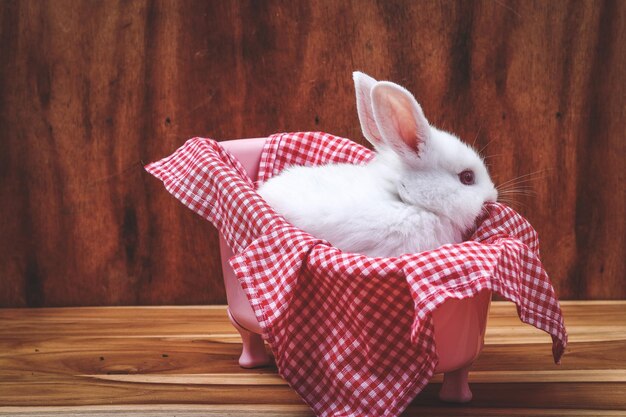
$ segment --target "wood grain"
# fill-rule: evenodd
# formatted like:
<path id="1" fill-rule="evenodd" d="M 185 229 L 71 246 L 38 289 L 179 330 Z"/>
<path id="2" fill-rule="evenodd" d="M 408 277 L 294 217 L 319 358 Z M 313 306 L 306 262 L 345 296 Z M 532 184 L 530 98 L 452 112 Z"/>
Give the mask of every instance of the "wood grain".
<path id="1" fill-rule="evenodd" d="M 0 408 L 0 415 L 7 413 L 14 417 L 51 417 L 55 416 L 76 417 L 111 417 L 121 415 L 132 417 L 162 417 L 175 415 L 179 417 L 230 416 L 228 417 L 245 416 L 272 417 L 313 417 L 314 415 L 306 405 L 271 405 L 255 404 L 250 406 L 242 405 L 215 405 L 205 406 L 201 405 L 151 406 L 103 406 L 65 407 L 10 407 Z M 411 406 L 403 416 L 439 416 L 452 417 L 475 416 L 507 416 L 538 417 L 547 416 L 570 417 L 583 416 L 588 417 L 623 416 L 623 411 L 607 410 L 536 409 L 511 409 L 483 408 L 421 407 Z"/>
<path id="2" fill-rule="evenodd" d="M 130 416 L 162 415 L 197 416 L 202 415 L 313 416 L 273 367 L 251 370 L 241 369 L 236 362 L 241 348 L 239 336 L 229 323 L 223 306 L 202 307 L 130 307 L 7 309 L 0 310 L 0 415 L 21 416 L 108 416 L 123 413 Z M 550 336 L 518 321 L 514 305 L 503 302 L 492 302 L 483 352 L 472 368 L 470 376 L 474 399 L 470 405 L 460 407 L 441 404 L 437 398 L 442 376 L 438 374 L 402 415 L 465 416 L 613 416 L 626 414 L 626 302 L 575 302 L 563 302 L 564 317 L 570 336 L 570 343 L 561 366 L 552 364 Z M 596 332 L 597 327 L 607 330 L 603 338 Z"/>
<path id="3" fill-rule="evenodd" d="M 215 229 L 180 204 L 140 167 L 145 163 L 166 156 L 192 136 L 226 139 L 266 135 L 279 131 L 322 130 L 364 142 L 359 132 L 350 73 L 358 69 L 402 84 L 415 93 L 431 122 L 484 149 L 496 183 L 530 174 L 529 195 L 519 195 L 515 206 L 540 232 L 544 264 L 563 299 L 626 299 L 624 157 L 626 118 L 626 1 L 570 1 L 532 2 L 511 0 L 443 1 L 250 1 L 233 2 L 188 0 L 88 1 L 62 0 L 53 2 L 7 0 L 0 3 L 0 290 L 0 307 L 225 303 Z"/>

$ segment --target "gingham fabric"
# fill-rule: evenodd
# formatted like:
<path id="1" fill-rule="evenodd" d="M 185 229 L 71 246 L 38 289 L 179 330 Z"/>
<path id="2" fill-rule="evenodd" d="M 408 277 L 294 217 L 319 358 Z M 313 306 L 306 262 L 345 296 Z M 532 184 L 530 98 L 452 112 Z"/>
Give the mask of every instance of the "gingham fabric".
<path id="1" fill-rule="evenodd" d="M 568 341 L 558 301 L 540 261 L 537 235 L 528 222 L 512 209 L 500 204 L 488 204 L 471 239 L 461 244 L 445 245 L 435 250 L 392 258 L 371 258 L 356 254 L 345 253 L 287 223 L 255 191 L 255 187 L 237 160 L 212 139 L 193 138 L 188 141 L 172 155 L 146 167 L 175 197 L 216 226 L 236 254 L 230 262 L 250 302 L 275 357 L 278 371 L 319 416 L 398 416 L 430 380 L 437 364 L 431 312 L 448 299 L 470 297 L 485 289 L 496 292 L 517 305 L 520 319 L 552 335 L 554 361 L 559 362 Z M 374 156 L 371 151 L 349 140 L 318 132 L 273 135 L 268 139 L 261 158 L 259 181 L 265 181 L 290 164 L 308 165 L 335 162 L 366 163 Z"/>

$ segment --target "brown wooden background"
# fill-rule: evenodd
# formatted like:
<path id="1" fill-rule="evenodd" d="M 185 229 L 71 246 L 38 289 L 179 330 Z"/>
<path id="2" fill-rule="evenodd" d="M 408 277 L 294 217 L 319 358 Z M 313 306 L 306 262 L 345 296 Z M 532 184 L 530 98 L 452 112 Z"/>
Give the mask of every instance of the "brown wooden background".
<path id="1" fill-rule="evenodd" d="M 536 226 L 542 240 L 543 261 L 563 299 L 626 299 L 625 242 L 624 145 L 626 126 L 626 1 L 351 1 L 285 1 L 0 1 L 0 306 L 43 306 L 224 303 L 215 229 L 170 196 L 157 180 L 142 171 L 142 164 L 166 156 L 192 135 L 225 139 L 266 135 L 279 131 L 322 130 L 363 142 L 356 117 L 351 72 L 356 69 L 403 84 L 417 95 L 430 121 L 486 148 L 493 176 L 499 182 L 539 170 L 532 185 L 535 196 L 521 196 L 517 208 Z"/>

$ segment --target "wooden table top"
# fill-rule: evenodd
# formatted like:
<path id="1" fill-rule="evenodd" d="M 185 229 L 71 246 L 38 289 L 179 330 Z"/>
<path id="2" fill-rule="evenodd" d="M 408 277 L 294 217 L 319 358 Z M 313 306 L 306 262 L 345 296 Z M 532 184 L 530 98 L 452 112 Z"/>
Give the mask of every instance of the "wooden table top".
<path id="1" fill-rule="evenodd" d="M 168 416 L 311 416 L 312 412 L 277 374 L 274 367 L 254 370 L 241 369 L 236 363 L 241 347 L 239 336 L 228 321 L 224 306 L 188 307 L 130 307 L 15 309 L 0 310 L 0 415 L 23 416 Z M 562 302 L 570 343 L 560 367 L 552 363 L 550 336 L 519 321 L 512 303 L 492 302 L 484 350 L 470 372 L 470 384 L 475 397 L 470 404 L 462 406 L 443 404 L 436 398 L 442 377 L 438 374 L 402 416 L 583 416 L 626 416 L 626 302 Z"/>

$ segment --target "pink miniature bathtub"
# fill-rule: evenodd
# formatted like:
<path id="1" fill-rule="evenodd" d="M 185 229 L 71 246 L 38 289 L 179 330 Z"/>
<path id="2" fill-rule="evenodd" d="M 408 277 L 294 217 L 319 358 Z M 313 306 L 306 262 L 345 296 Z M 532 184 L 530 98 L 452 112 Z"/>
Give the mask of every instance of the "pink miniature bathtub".
<path id="1" fill-rule="evenodd" d="M 468 384 L 468 370 L 482 349 L 491 295 L 491 291 L 482 291 L 476 297 L 459 300 L 454 299 L 446 301 L 433 314 L 436 347 L 439 360 L 435 373 L 444 373 L 443 385 L 439 394 L 440 399 L 450 402 L 468 402 L 473 397 Z M 224 279 L 227 294 L 229 318 L 242 337 L 243 347 L 238 363 L 245 368 L 253 368 L 267 365 L 270 361 L 261 336 L 262 331 L 251 307 L 228 261 L 234 254 L 220 235 L 220 248 Z M 261 154 L 266 138 L 256 138 L 220 142 L 222 146 L 231 152 L 241 163 L 253 181 L 257 179 L 258 170 Z"/>

